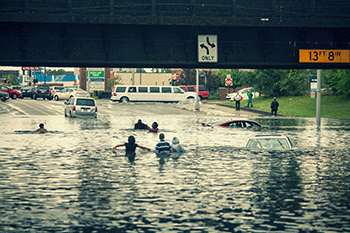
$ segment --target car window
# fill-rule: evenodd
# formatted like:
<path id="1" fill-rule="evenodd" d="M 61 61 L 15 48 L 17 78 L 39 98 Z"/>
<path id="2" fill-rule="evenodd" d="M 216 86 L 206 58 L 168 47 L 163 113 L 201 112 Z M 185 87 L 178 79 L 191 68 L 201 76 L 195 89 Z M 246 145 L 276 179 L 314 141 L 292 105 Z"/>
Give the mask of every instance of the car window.
<path id="1" fill-rule="evenodd" d="M 138 92 L 143 93 L 147 93 L 148 92 L 148 88 L 146 87 L 138 87 Z"/>
<path id="2" fill-rule="evenodd" d="M 193 87 L 188 87 L 188 92 L 195 92 L 195 88 Z"/>
<path id="3" fill-rule="evenodd" d="M 136 87 L 129 87 L 128 92 L 131 92 L 136 93 Z"/>
<path id="4" fill-rule="evenodd" d="M 171 93 L 171 87 L 162 87 L 162 93 Z"/>
<path id="5" fill-rule="evenodd" d="M 127 87 L 117 87 L 116 90 L 116 92 L 125 92 L 126 88 Z"/>
<path id="6" fill-rule="evenodd" d="M 76 104 L 76 105 L 89 106 L 95 106 L 95 101 L 92 99 L 77 99 Z"/>
<path id="7" fill-rule="evenodd" d="M 160 88 L 158 87 L 150 87 L 150 92 L 153 93 L 159 93 L 160 92 Z"/>
<path id="8" fill-rule="evenodd" d="M 184 93 L 182 90 L 182 89 L 175 87 L 174 88 L 174 93 Z"/>
<path id="9" fill-rule="evenodd" d="M 207 91 L 206 87 L 202 86 L 199 86 L 199 91 Z"/>
<path id="10" fill-rule="evenodd" d="M 186 87 L 182 87 L 180 88 L 186 92 Z"/>

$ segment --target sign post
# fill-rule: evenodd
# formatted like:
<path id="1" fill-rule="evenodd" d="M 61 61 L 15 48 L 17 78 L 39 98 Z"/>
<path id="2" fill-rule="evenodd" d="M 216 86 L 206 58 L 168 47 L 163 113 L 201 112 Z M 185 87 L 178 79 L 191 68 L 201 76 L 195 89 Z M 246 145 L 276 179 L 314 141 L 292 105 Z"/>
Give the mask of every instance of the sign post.
<path id="1" fill-rule="evenodd" d="M 225 81 L 225 85 L 229 87 L 229 93 L 230 95 L 230 89 L 232 88 L 230 88 L 233 84 L 233 81 L 231 77 L 231 74 L 227 74 Z"/>
<path id="2" fill-rule="evenodd" d="M 316 117 L 317 129 L 320 129 L 321 121 L 321 71 L 319 68 L 317 71 L 317 98 L 316 113 Z"/>

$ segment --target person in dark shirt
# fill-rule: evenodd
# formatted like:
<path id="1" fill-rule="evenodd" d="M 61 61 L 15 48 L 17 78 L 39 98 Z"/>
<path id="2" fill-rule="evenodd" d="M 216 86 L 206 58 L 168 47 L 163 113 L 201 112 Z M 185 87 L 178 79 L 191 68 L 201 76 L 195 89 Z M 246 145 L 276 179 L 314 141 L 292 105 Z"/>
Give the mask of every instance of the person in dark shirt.
<path id="1" fill-rule="evenodd" d="M 126 150 L 125 148 L 126 156 L 130 159 L 128 160 L 133 161 L 135 158 L 135 151 L 137 147 L 141 148 L 142 149 L 146 149 L 150 151 L 151 151 L 151 149 L 147 147 L 143 146 L 140 145 L 135 143 L 136 140 L 135 140 L 134 136 L 129 136 L 128 141 L 127 143 L 118 144 L 112 148 L 112 152 L 115 153 L 117 148 L 120 147 L 125 146 Z"/>
<path id="2" fill-rule="evenodd" d="M 271 115 L 275 114 L 273 115 L 277 116 L 277 112 L 279 105 L 278 100 L 277 102 L 276 97 L 274 97 L 273 101 L 271 103 Z"/>
<path id="3" fill-rule="evenodd" d="M 134 129 L 148 129 L 148 125 L 143 123 L 140 118 L 137 123 L 134 125 Z"/>

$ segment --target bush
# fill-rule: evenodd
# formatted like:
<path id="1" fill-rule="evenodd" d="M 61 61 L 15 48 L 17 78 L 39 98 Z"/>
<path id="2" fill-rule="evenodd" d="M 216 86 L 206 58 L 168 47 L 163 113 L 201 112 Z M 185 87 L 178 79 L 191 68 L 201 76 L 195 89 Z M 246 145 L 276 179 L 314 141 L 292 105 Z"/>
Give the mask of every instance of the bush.
<path id="1" fill-rule="evenodd" d="M 219 93 L 215 92 L 213 93 L 209 93 L 208 98 L 208 100 L 220 100 L 219 95 Z"/>

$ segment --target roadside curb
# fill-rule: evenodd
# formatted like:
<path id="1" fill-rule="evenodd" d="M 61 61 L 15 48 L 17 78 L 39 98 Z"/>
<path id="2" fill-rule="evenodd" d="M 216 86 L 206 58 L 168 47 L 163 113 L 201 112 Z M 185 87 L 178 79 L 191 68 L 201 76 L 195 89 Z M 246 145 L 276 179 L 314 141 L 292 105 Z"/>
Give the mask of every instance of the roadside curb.
<path id="1" fill-rule="evenodd" d="M 241 107 L 242 110 L 251 112 L 259 114 L 266 116 L 271 116 L 271 112 L 269 112 L 265 111 L 252 108 L 246 107 Z M 234 105 L 218 104 L 217 105 L 230 108 L 235 108 L 235 106 Z M 277 115 L 279 116 L 286 117 L 285 115 L 279 114 Z"/>

